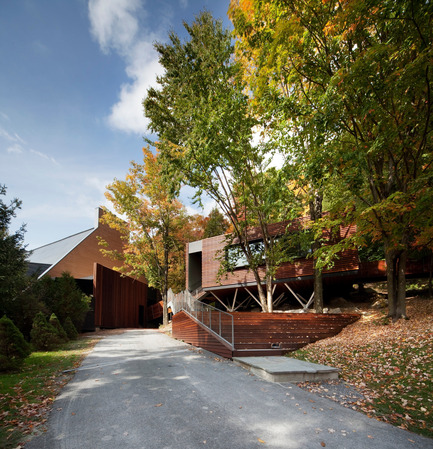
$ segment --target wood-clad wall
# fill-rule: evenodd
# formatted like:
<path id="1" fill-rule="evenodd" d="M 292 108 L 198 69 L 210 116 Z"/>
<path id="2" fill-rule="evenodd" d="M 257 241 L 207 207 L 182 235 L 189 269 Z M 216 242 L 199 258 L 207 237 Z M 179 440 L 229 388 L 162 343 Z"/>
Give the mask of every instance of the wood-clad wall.
<path id="1" fill-rule="evenodd" d="M 185 342 L 204 349 L 227 358 L 232 358 L 232 351 L 230 347 L 222 342 L 211 333 L 191 318 L 183 310 L 174 315 L 172 319 L 172 334 L 174 338 L 185 341 Z"/>
<path id="2" fill-rule="evenodd" d="M 108 242 L 110 250 L 114 250 L 121 251 L 123 246 L 120 234 L 117 230 L 111 229 L 108 225 L 98 222 L 98 225 L 91 234 L 87 237 L 55 264 L 47 274 L 52 277 L 60 277 L 63 272 L 69 272 L 75 279 L 86 278 L 90 278 L 93 274 L 93 265 L 95 262 L 111 268 L 119 264 L 115 261 L 103 255 L 99 243 L 98 237 Z M 99 209 L 98 218 L 101 218 L 103 211 Z"/>
<path id="3" fill-rule="evenodd" d="M 147 302 L 147 285 L 144 283 L 129 277 L 121 276 L 120 273 L 114 271 L 99 264 L 94 263 L 94 280 L 95 314 L 95 326 L 105 328 L 115 328 L 142 327 L 146 324 L 147 318 L 146 314 Z"/>
<path id="4" fill-rule="evenodd" d="M 255 283 L 253 273 L 245 268 L 241 268 L 235 269 L 233 273 L 229 273 L 221 278 L 219 283 L 216 281 L 220 264 L 218 258 L 218 253 L 225 245 L 224 236 L 218 236 L 202 240 L 202 287 L 206 289 L 223 286 L 233 286 L 238 284 Z M 276 281 L 306 276 L 313 276 L 313 259 L 299 259 L 292 263 L 283 263 L 276 272 Z M 347 272 L 359 269 L 359 264 L 357 251 L 351 250 L 347 250 L 339 254 L 339 259 L 335 261 L 334 265 L 331 269 L 322 271 L 325 273 Z M 265 274 L 264 268 L 260 270 L 263 278 Z"/>
<path id="5" fill-rule="evenodd" d="M 172 325 L 172 333 L 173 337 L 227 358 L 235 356 L 269 356 L 282 355 L 321 339 L 331 337 L 339 333 L 343 328 L 359 319 L 360 314 L 320 314 L 308 313 L 302 314 L 237 312 L 232 314 L 234 319 L 234 350 L 224 344 L 205 328 L 182 311 L 173 316 Z M 224 330 L 231 332 L 229 328 Z"/>
<path id="6" fill-rule="evenodd" d="M 235 336 L 235 355 L 241 355 L 243 351 L 254 351 L 257 356 L 260 349 L 268 350 L 263 355 L 269 352 L 272 347 L 281 349 L 283 353 L 295 350 L 321 339 L 331 337 L 339 333 L 343 328 L 359 319 L 360 314 L 349 314 L 281 313 L 236 312 L 232 314 L 234 318 Z"/>

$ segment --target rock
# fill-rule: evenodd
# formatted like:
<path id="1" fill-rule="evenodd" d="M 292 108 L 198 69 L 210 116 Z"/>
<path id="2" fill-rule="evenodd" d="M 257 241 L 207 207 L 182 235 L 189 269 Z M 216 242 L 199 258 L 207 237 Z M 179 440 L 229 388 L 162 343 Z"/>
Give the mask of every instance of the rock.
<path id="1" fill-rule="evenodd" d="M 386 298 L 378 298 L 372 305 L 371 307 L 374 309 L 380 309 L 385 308 L 388 306 L 388 302 Z"/>
<path id="2" fill-rule="evenodd" d="M 332 298 L 329 303 L 330 308 L 335 308 L 350 307 L 351 305 L 345 298 L 341 297 L 334 297 L 336 298 Z"/>

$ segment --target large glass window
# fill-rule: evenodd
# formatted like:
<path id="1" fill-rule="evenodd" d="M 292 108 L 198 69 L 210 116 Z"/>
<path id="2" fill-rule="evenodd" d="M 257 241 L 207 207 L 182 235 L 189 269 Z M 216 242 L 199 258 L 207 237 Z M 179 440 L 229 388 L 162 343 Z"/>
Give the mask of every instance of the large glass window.
<path id="1" fill-rule="evenodd" d="M 229 265 L 234 268 L 238 268 L 245 267 L 249 266 L 246 256 L 243 251 L 240 245 L 236 244 L 229 247 L 226 252 L 226 258 Z M 263 240 L 258 240 L 256 241 L 249 242 L 249 247 L 253 257 L 258 259 L 259 264 L 264 263 L 264 245 Z"/>

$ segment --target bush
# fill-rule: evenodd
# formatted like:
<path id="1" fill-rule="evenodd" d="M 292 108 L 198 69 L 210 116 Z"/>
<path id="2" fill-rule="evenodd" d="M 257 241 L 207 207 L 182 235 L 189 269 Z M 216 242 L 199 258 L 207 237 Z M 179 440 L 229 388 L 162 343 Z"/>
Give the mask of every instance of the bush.
<path id="1" fill-rule="evenodd" d="M 65 321 L 63 327 L 67 335 L 70 340 L 74 340 L 78 338 L 78 332 L 73 323 L 70 317 L 68 316 Z"/>
<path id="2" fill-rule="evenodd" d="M 35 349 L 43 351 L 48 351 L 53 349 L 61 343 L 61 341 L 59 337 L 56 329 L 49 323 L 47 321 L 43 313 L 39 312 L 35 317 L 33 322 L 33 326 L 31 332 L 31 342 Z"/>
<path id="3" fill-rule="evenodd" d="M 55 313 L 60 322 L 64 322 L 69 315 L 76 329 L 80 330 L 82 326 L 87 313 L 90 308 L 90 298 L 83 293 L 78 287 L 74 278 L 69 274 L 65 272 L 59 277 L 54 280 L 48 277 L 44 277 L 41 282 L 43 293 L 42 299 L 51 313 Z"/>
<path id="4" fill-rule="evenodd" d="M 10 319 L 4 315 L 0 320 L 0 371 L 6 371 L 19 369 L 25 358 L 29 356 L 31 352 L 30 346 L 24 339 L 23 335 Z"/>
<path id="5" fill-rule="evenodd" d="M 65 331 L 56 315 L 53 312 L 50 317 L 49 322 L 56 330 L 60 341 L 63 342 L 67 342 L 69 339 Z"/>

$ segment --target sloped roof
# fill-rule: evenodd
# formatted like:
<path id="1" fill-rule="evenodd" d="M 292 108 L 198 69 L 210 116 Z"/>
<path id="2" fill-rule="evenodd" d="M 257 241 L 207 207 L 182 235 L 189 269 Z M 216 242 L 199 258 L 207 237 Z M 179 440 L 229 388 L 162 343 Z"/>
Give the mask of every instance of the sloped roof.
<path id="1" fill-rule="evenodd" d="M 51 243 L 32 250 L 27 259 L 30 265 L 36 267 L 37 266 L 45 268 L 45 270 L 58 262 L 69 253 L 81 242 L 91 234 L 96 229 L 92 228 L 87 230 L 86 230 Z"/>

